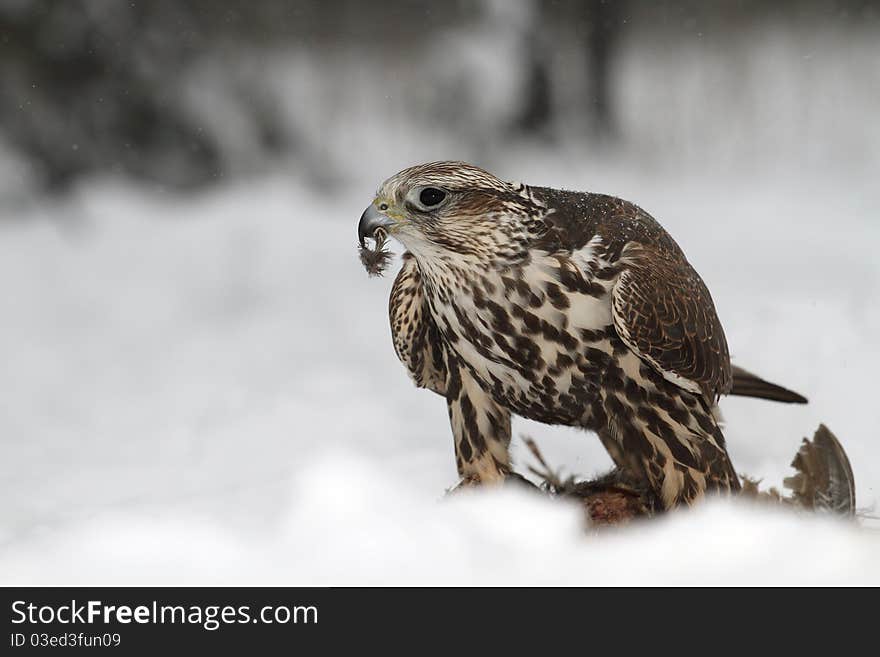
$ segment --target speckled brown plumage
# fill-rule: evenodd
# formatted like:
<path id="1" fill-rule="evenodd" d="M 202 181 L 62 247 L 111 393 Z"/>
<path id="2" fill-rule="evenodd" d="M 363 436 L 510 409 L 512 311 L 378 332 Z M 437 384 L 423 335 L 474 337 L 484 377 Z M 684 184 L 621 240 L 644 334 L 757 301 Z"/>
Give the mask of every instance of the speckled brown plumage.
<path id="1" fill-rule="evenodd" d="M 608 273 L 623 274 L 616 287 L 613 303 L 619 315 L 624 340 L 661 369 L 697 383 L 703 393 L 712 399 L 730 391 L 731 375 L 727 342 L 710 294 L 702 280 L 692 267 L 677 244 L 656 220 L 636 205 L 618 198 L 603 195 L 537 188 L 534 193 L 545 205 L 555 210 L 544 222 L 548 228 L 542 239 L 535 241 L 535 248 L 576 250 L 581 248 L 597 235 L 601 237 L 611 260 L 617 262 L 623 257 L 629 266 Z"/>
<path id="2" fill-rule="evenodd" d="M 511 415 L 595 430 L 623 476 L 653 492 L 657 509 L 689 503 L 711 490 L 734 491 L 740 487 L 715 415 L 717 397 L 731 391 L 732 377 L 726 340 L 708 290 L 673 239 L 650 215 L 631 203 L 605 195 L 571 192 L 507 182 L 466 163 L 446 162 L 411 167 L 386 181 L 358 225 L 361 239 L 380 228 L 408 248 L 391 294 L 389 313 L 395 350 L 416 384 L 446 397 L 455 444 L 456 463 L 463 480 L 484 482 L 504 479 L 511 469 L 508 453 Z"/>

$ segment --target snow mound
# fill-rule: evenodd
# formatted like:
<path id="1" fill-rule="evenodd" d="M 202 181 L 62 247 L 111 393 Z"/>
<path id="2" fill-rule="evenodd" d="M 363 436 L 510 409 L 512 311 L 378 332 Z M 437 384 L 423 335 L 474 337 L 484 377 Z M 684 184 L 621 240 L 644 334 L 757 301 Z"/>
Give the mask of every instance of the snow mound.
<path id="1" fill-rule="evenodd" d="M 45 540 L 31 540 L 0 560 L 6 584 L 113 584 L 416 585 L 619 585 L 686 584 L 694 585 L 843 584 L 880 584 L 880 534 L 834 519 L 714 500 L 694 510 L 622 528 L 586 533 L 578 507 L 519 490 L 475 491 L 440 499 L 426 495 L 420 487 L 398 481 L 378 462 L 350 452 L 332 452 L 304 465 L 293 479 L 284 513 L 274 528 L 243 539 L 202 518 L 171 515 L 163 517 L 108 515 Z"/>

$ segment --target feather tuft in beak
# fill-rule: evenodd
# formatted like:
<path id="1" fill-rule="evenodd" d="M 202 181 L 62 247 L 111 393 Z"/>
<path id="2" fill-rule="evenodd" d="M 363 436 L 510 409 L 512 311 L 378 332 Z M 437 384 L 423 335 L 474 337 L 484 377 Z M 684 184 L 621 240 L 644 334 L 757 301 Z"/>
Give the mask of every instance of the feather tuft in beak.
<path id="1" fill-rule="evenodd" d="M 373 277 L 382 275 L 387 268 L 392 258 L 392 253 L 386 248 L 387 236 L 384 229 L 380 227 L 375 230 L 372 237 L 374 241 L 374 245 L 371 249 L 366 243 L 364 238 L 359 245 L 359 253 L 360 259 L 366 270 L 369 276 Z"/>
<path id="2" fill-rule="evenodd" d="M 373 203 L 365 211 L 361 217 L 358 225 L 359 255 L 362 263 L 370 276 L 381 276 L 387 268 L 392 258 L 392 253 L 386 248 L 387 238 L 387 228 L 393 221 L 383 214 L 382 215 Z M 367 245 L 367 238 L 373 239 L 374 243 L 372 248 Z"/>

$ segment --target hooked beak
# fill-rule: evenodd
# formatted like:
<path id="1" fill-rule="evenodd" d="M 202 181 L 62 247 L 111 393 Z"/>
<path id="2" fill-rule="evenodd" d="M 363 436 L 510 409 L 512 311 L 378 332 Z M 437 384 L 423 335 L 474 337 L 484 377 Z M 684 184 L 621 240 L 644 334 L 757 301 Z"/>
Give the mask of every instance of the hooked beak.
<path id="1" fill-rule="evenodd" d="M 361 246 L 365 246 L 365 238 L 373 238 L 375 231 L 379 228 L 387 228 L 395 223 L 390 218 L 380 212 L 375 204 L 371 204 L 364 212 L 361 217 L 358 226 L 358 236 Z"/>

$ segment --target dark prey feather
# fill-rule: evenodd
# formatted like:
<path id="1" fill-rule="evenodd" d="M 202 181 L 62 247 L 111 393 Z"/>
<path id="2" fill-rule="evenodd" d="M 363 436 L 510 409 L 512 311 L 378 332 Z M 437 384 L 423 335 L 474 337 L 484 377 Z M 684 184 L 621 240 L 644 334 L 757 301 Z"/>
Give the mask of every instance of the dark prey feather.
<path id="1" fill-rule="evenodd" d="M 377 229 L 373 236 L 374 245 L 371 249 L 366 243 L 360 244 L 358 246 L 360 259 L 370 277 L 377 276 L 381 276 L 387 268 L 392 258 L 392 253 L 386 248 L 387 240 L 387 234 L 381 229 Z"/>

